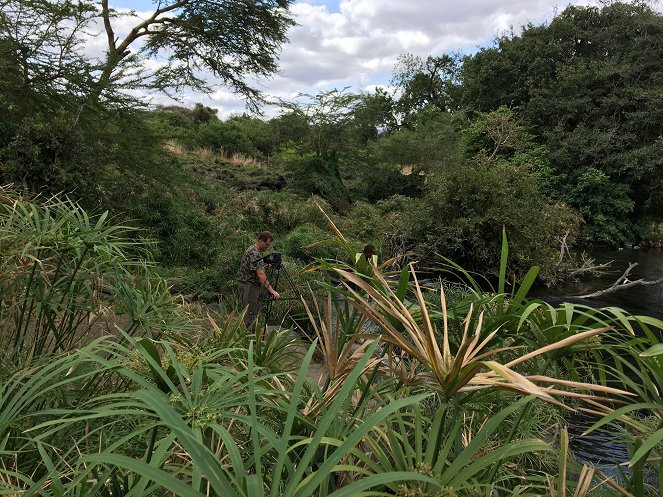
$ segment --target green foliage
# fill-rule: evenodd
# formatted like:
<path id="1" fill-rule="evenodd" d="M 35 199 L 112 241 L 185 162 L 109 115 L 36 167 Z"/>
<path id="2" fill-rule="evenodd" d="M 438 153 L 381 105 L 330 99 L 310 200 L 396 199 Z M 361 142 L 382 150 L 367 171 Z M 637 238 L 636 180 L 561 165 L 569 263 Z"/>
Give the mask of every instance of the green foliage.
<path id="1" fill-rule="evenodd" d="M 275 496 L 344 495 L 380 495 L 384 485 L 411 480 L 431 482 L 431 478 L 407 471 L 367 474 L 356 459 L 356 444 L 397 411 L 423 399 L 422 395 L 399 399 L 377 409 L 371 409 L 363 423 L 356 423 L 351 413 L 358 413 L 350 400 L 362 367 L 352 373 L 333 401 L 310 419 L 302 410 L 308 401 L 320 394 L 305 378 L 314 350 L 312 346 L 302 360 L 298 373 L 285 390 L 262 361 L 274 355 L 261 352 L 267 344 L 253 343 L 238 356 L 231 349 L 209 348 L 195 361 L 168 342 L 153 343 L 143 340 L 123 346 L 101 341 L 57 361 L 51 366 L 39 369 L 28 382 L 37 384 L 30 390 L 20 387 L 27 379 L 18 375 L 2 386 L 3 414 L 11 414 L 9 425 L 0 422 L 0 435 L 11 443 L 9 454 L 21 456 L 18 468 L 0 468 L 3 483 L 12 491 L 35 489 L 47 483 L 70 495 L 82 495 L 99 492 L 107 483 L 128 496 L 158 495 L 169 489 L 179 495 L 206 495 L 200 490 L 228 496 L 267 495 Z M 133 390 L 106 396 L 92 390 L 75 404 L 52 410 L 42 405 L 40 414 L 58 413 L 58 418 L 36 418 L 35 401 L 50 390 L 39 386 L 53 382 L 72 387 L 81 379 L 81 371 L 104 371 L 112 368 L 123 383 L 133 385 Z M 30 436 L 19 440 L 11 433 L 16 419 L 37 425 Z M 365 473 L 363 477 L 339 486 L 339 478 Z M 132 357 L 141 370 L 133 370 L 127 359 Z M 222 364 L 224 360 L 237 359 L 233 368 Z M 373 347 L 361 362 L 368 361 Z M 69 446 L 62 444 L 63 437 L 69 439 Z M 96 436 L 92 444 L 87 432 Z M 124 477 L 111 478 L 116 472 Z M 90 481 L 90 473 L 99 477 Z"/>
<path id="2" fill-rule="evenodd" d="M 416 175 L 422 172 L 425 173 L 442 166 L 456 157 L 460 149 L 460 129 L 467 123 L 461 115 L 440 112 L 432 108 L 428 107 L 422 109 L 412 116 L 410 125 L 401 129 L 397 132 L 393 133 L 376 143 L 369 151 L 386 163 L 395 163 L 408 169 L 409 173 Z"/>
<path id="3" fill-rule="evenodd" d="M 323 275 L 308 273 L 329 293 L 307 310 L 319 339 L 306 351 L 288 332 L 248 333 L 237 314 L 221 317 L 206 330 L 180 328 L 162 284 L 144 277 L 149 271 L 132 255 L 144 248 L 103 215 L 93 219 L 72 202 L 53 199 L 40 206 L 4 189 L 1 198 L 0 251 L 2 258 L 1 312 L 21 316 L 34 357 L 9 371 L 6 360 L 0 361 L 0 493 L 34 495 L 160 496 L 169 491 L 177 495 L 281 496 L 356 495 L 451 496 L 494 495 L 541 495 L 566 483 L 566 445 L 558 452 L 536 437 L 558 419 L 555 412 L 534 407 L 532 395 L 549 400 L 566 395 L 589 400 L 594 411 L 632 397 L 614 388 L 615 380 L 638 395 L 638 402 L 623 405 L 603 422 L 619 419 L 640 432 L 642 443 L 625 431 L 634 448 L 632 462 L 637 465 L 627 488 L 643 497 L 645 456 L 659 456 L 661 427 L 641 423 L 633 414 L 643 410 L 661 418 L 662 348 L 657 337 L 663 322 L 642 316 L 631 316 L 616 308 L 596 309 L 570 304 L 556 307 L 526 298 L 538 270 L 533 267 L 520 285 L 507 288 L 508 243 L 502 239 L 497 287 L 488 294 L 469 273 L 450 263 L 466 284 L 464 294 L 448 306 L 443 295 L 426 301 L 416 278 L 411 286 L 406 268 L 395 285 L 376 267 L 358 275 L 352 266 L 324 260 L 319 266 L 340 278 L 341 285 L 331 284 Z M 126 309 L 133 323 L 129 333 L 89 342 L 90 335 L 59 335 L 70 311 L 89 316 L 89 293 L 101 283 L 113 289 L 116 310 Z M 312 376 L 315 349 L 324 354 L 328 382 Z M 156 338 L 129 336 L 139 329 L 169 331 Z M 566 382 L 589 370 L 596 384 Z M 558 467 L 540 458 L 548 452 L 563 460 Z M 31 326 L 35 321 L 55 328 L 50 335 Z M 234 237 L 229 243 L 253 242 L 248 234 Z M 347 241 L 331 221 L 330 226 L 345 247 Z M 11 330 L 16 319 L 3 321 L 0 330 Z M 300 228 L 296 236 L 318 238 Z M 312 213 L 305 210 L 297 213 L 300 222 Z M 596 490 L 602 491 L 606 483 L 603 476 Z M 288 263 L 293 275 L 301 267 Z M 634 337 L 636 326 L 645 336 Z"/>
<path id="4" fill-rule="evenodd" d="M 348 188 L 355 198 L 365 199 L 371 202 L 376 202 L 395 195 L 401 195 L 413 197 L 419 196 L 423 185 L 424 177 L 409 170 L 404 172 L 402 164 L 380 160 L 380 155 L 374 154 L 370 150 L 359 150 L 343 160 L 342 169 Z M 396 141 L 395 134 L 392 139 Z"/>
<path id="5" fill-rule="evenodd" d="M 360 96 L 349 92 L 345 88 L 341 90 L 336 89 L 319 93 L 315 95 L 299 94 L 295 102 L 282 102 L 281 106 L 293 116 L 288 120 L 298 127 L 305 122 L 304 133 L 304 143 L 308 150 L 312 151 L 316 157 L 334 161 L 338 155 L 347 148 L 348 142 L 353 142 L 353 135 L 352 124 L 354 120 L 355 111 L 360 101 Z"/>
<path id="6" fill-rule="evenodd" d="M 500 159 L 509 159 L 520 151 L 532 149 L 535 144 L 532 135 L 528 133 L 514 112 L 505 106 L 500 106 L 496 111 L 485 113 L 480 113 L 470 122 L 469 126 L 462 130 L 461 134 L 466 155 L 470 157 L 482 154 L 487 160 Z"/>
<path id="7" fill-rule="evenodd" d="M 72 125 L 69 117 L 63 114 L 49 117 L 37 114 L 23 120 L 15 129 L 11 141 L 4 150 L 0 180 L 7 184 L 11 182 L 23 185 L 33 192 L 55 193 L 79 191 L 78 195 L 92 197 L 96 187 L 96 176 L 101 161 L 106 155 L 98 145 L 90 142 L 90 137 Z"/>
<path id="8" fill-rule="evenodd" d="M 553 271 L 559 255 L 557 246 L 558 240 L 569 229 L 573 230 L 577 222 L 573 213 L 566 206 L 553 204 L 540 193 L 536 177 L 526 168 L 502 162 L 488 164 L 475 160 L 466 160 L 451 164 L 428 178 L 424 195 L 420 200 L 412 201 L 404 214 L 402 230 L 412 239 L 417 241 L 419 253 L 435 252 L 462 262 L 472 269 L 487 272 L 496 272 L 500 258 L 499 250 L 502 226 L 506 226 L 513 250 L 512 269 L 519 273 L 526 270 L 534 263 L 541 265 L 548 271 Z"/>
<path id="9" fill-rule="evenodd" d="M 336 211 L 342 212 L 347 210 L 350 204 L 349 194 L 343 182 L 339 171 L 338 164 L 334 159 L 325 159 L 321 157 L 315 157 L 301 162 L 294 168 L 293 176 L 290 182 L 290 189 L 298 194 L 309 195 L 318 195 L 327 201 L 332 207 Z"/>
<path id="10" fill-rule="evenodd" d="M 213 120 L 201 125 L 198 131 L 197 140 L 200 146 L 209 148 L 215 151 L 222 151 L 227 154 L 232 155 L 237 153 L 251 156 L 257 154 L 257 150 L 240 124 L 232 120 L 225 121 Z"/>
<path id="11" fill-rule="evenodd" d="M 541 440 L 523 438 L 505 443 L 497 442 L 489 454 L 482 453 L 487 441 L 502 424 L 506 424 L 507 416 L 526 407 L 531 398 L 524 398 L 498 412 L 484 418 L 476 424 L 481 426 L 464 447 L 459 441 L 464 424 L 460 418 L 469 414 L 446 403 L 439 406 L 432 416 L 427 417 L 417 405 L 410 412 L 399 412 L 393 419 L 389 430 L 376 433 L 375 440 L 368 440 L 371 451 L 377 453 L 378 463 L 367 457 L 367 464 L 382 470 L 418 471 L 431 477 L 444 488 L 454 488 L 454 495 L 464 495 L 468 491 L 487 491 L 495 484 L 486 477 L 496 465 L 527 453 L 541 457 L 551 448 Z M 399 491 L 397 495 L 437 496 L 435 485 L 422 482 L 411 482 L 391 489 Z"/>
<path id="12" fill-rule="evenodd" d="M 405 117 L 406 124 L 410 117 L 419 110 L 431 105 L 441 112 L 452 112 L 459 108 L 461 95 L 460 74 L 460 56 L 444 54 L 438 57 L 428 56 L 425 62 L 419 57 L 412 54 L 404 54 L 398 58 L 391 83 L 401 90 L 402 94 L 398 101 L 397 108 Z"/>
<path id="13" fill-rule="evenodd" d="M 191 118 L 194 124 L 203 124 L 207 123 L 211 121 L 218 120 L 217 113 L 217 109 L 213 109 L 202 104 L 196 103 L 191 111 Z"/>
<path id="14" fill-rule="evenodd" d="M 0 43 L 0 109 L 0 115 L 14 124 L 20 123 L 23 118 L 35 113 L 49 114 L 53 111 L 56 115 L 64 107 L 71 109 L 79 108 L 85 95 L 90 91 L 98 66 L 96 62 L 85 59 L 83 36 L 87 29 L 91 28 L 96 11 L 95 6 L 88 2 L 31 0 L 26 1 L 3 0 L 0 21 L 0 31 L 4 34 Z"/>
<path id="15" fill-rule="evenodd" d="M 599 243 L 617 243 L 627 237 L 630 211 L 625 194 L 630 198 L 636 215 L 658 212 L 658 193 L 662 180 L 660 127 L 653 123 L 661 121 L 662 97 L 658 83 L 663 75 L 663 52 L 658 40 L 663 32 L 663 16 L 644 1 L 630 2 L 607 2 L 597 6 L 569 6 L 546 25 L 524 27 L 520 34 L 498 38 L 495 45 L 466 58 L 463 68 L 464 104 L 473 110 L 492 111 L 503 105 L 516 109 L 522 119 L 548 147 L 555 175 L 562 178 L 559 190 L 560 199 L 581 210 L 587 221 L 586 234 Z M 618 195 L 614 201 L 611 194 L 600 194 L 603 200 L 615 204 L 615 216 L 597 212 L 595 193 L 585 200 L 574 191 L 575 181 L 596 181 L 595 173 L 583 171 L 594 169 L 609 177 Z"/>
<path id="16" fill-rule="evenodd" d="M 354 140 L 360 145 L 365 146 L 369 141 L 373 141 L 396 130 L 398 126 L 395 109 L 395 103 L 393 97 L 384 90 L 380 88 L 376 88 L 372 94 L 367 94 L 361 95 L 359 102 L 353 110 L 351 127 L 354 128 Z"/>
<path id="17" fill-rule="evenodd" d="M 576 181 L 576 185 L 570 189 L 568 196 L 571 205 L 576 206 L 587 224 L 585 232 L 589 239 L 601 244 L 614 247 L 629 242 L 633 240 L 633 228 L 627 216 L 633 211 L 633 200 L 629 197 L 630 189 L 627 185 L 612 181 L 600 170 L 593 168 L 587 168 L 581 171 Z"/>
<path id="18" fill-rule="evenodd" d="M 280 115 L 268 121 L 267 137 L 274 152 L 290 149 L 295 149 L 295 156 L 300 157 L 312 153 L 307 143 L 307 137 L 310 131 L 307 116 L 298 110 L 291 110 Z"/>
<path id="19" fill-rule="evenodd" d="M 284 188 L 287 183 L 286 176 L 282 171 L 277 168 L 250 161 L 242 163 L 225 162 L 222 158 L 214 159 L 214 164 L 208 166 L 204 169 L 206 174 L 212 177 L 228 187 L 238 190 L 265 190 L 276 192 Z"/>
<path id="20" fill-rule="evenodd" d="M 227 121 L 237 124 L 252 143 L 252 147 L 258 151 L 257 155 L 264 157 L 270 157 L 277 150 L 280 145 L 277 135 L 277 130 L 271 125 L 272 121 L 266 121 L 257 117 L 252 117 L 246 114 L 238 116 L 231 116 Z"/>
<path id="21" fill-rule="evenodd" d="M 198 209 L 196 205 L 179 198 L 150 191 L 144 198 L 134 198 L 134 204 L 130 206 L 129 215 L 136 218 L 148 236 L 160 241 L 156 248 L 155 256 L 166 264 L 175 265 L 203 265 L 211 263 L 214 259 L 217 248 L 220 243 L 219 234 L 211 219 Z"/>
<path id="22" fill-rule="evenodd" d="M 111 307 L 115 313 L 129 318 L 128 333 L 166 330 L 176 319 L 173 302 L 163 283 L 153 279 L 144 261 L 146 245 L 132 239 L 132 230 L 109 222 L 107 212 L 97 216 L 91 216 L 77 204 L 67 199 L 53 198 L 37 203 L 3 187 L 0 191 L 0 251 L 2 255 L 0 292 L 1 312 L 0 338 L 4 346 L 0 354 L 5 367 L 22 365 L 73 349 L 82 340 L 88 340 L 96 323 L 101 327 L 104 304 L 101 299 L 102 292 L 114 298 Z"/>
<path id="23" fill-rule="evenodd" d="M 261 226 L 260 230 L 267 229 L 277 234 L 284 233 L 306 224 L 321 227 L 325 225 L 319 211 L 318 204 L 328 208 L 329 204 L 321 198 L 309 196 L 303 199 L 299 196 L 287 191 L 278 192 L 259 191 L 257 192 L 241 192 L 238 196 L 238 204 L 240 208 L 235 220 L 242 223 L 242 229 L 249 231 L 256 231 L 256 226 Z M 226 206 L 230 212 L 236 212 L 233 205 Z M 234 219 L 227 219 L 226 222 L 230 223 Z"/>
<path id="24" fill-rule="evenodd" d="M 328 245 L 323 242 L 328 238 L 327 232 L 318 227 L 309 225 L 302 225 L 291 231 L 279 244 L 279 249 L 291 256 L 305 262 L 310 262 L 316 258 L 323 258 L 330 259 L 335 258 L 335 251 Z"/>
<path id="25" fill-rule="evenodd" d="M 377 206 L 364 201 L 356 201 L 344 217 L 337 220 L 338 227 L 353 240 L 357 240 L 355 244 L 358 253 L 366 243 L 372 243 L 379 249 L 386 234 L 392 233 L 398 220 L 399 209 L 387 210 L 384 204 Z"/>
<path id="26" fill-rule="evenodd" d="M 154 134 L 162 141 L 170 140 L 174 140 L 188 147 L 196 147 L 197 127 L 193 120 L 191 109 L 180 107 L 156 107 L 158 108 L 144 116 L 147 122 L 153 129 Z"/>

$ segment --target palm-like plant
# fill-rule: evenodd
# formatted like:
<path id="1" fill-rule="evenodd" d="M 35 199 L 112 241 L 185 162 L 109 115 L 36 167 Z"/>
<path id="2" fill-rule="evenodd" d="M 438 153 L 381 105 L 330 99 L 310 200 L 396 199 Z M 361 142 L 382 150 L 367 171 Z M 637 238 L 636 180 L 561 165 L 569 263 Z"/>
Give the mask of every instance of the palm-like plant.
<path id="1" fill-rule="evenodd" d="M 8 188 L 0 188 L 0 288 L 0 339 L 4 345 L 0 354 L 0 363 L 5 367 L 16 366 L 47 354 L 69 350 L 86 338 L 97 321 L 106 313 L 127 315 L 130 319 L 129 332 L 168 329 L 185 325 L 175 310 L 175 304 L 164 283 L 152 279 L 144 259 L 146 245 L 132 236 L 132 229 L 109 222 L 107 212 L 93 218 L 75 202 L 55 197 L 39 202 L 27 199 Z M 106 293 L 113 301 L 105 298 Z"/>
<path id="2" fill-rule="evenodd" d="M 523 375 L 515 370 L 515 366 L 537 357 L 605 332 L 608 328 L 591 329 L 529 352 L 506 363 L 501 363 L 494 359 L 500 354 L 513 348 L 504 345 L 499 329 L 492 330 L 488 334 L 482 333 L 482 315 L 478 318 L 476 328 L 470 332 L 471 312 L 465 317 L 463 333 L 454 350 L 451 344 L 444 291 L 440 290 L 440 311 L 442 316 L 441 345 L 437 343 L 440 334 L 430 316 L 425 299 L 415 275 L 412 270 L 419 319 L 415 318 L 409 307 L 391 288 L 384 276 L 376 271 L 373 280 L 369 281 L 343 269 L 335 269 L 343 279 L 346 290 L 344 294 L 348 304 L 356 308 L 380 328 L 383 340 L 405 352 L 412 361 L 412 367 L 423 367 L 423 372 L 414 376 L 419 383 L 424 383 L 441 391 L 445 399 L 449 399 L 457 393 L 486 388 L 503 388 L 537 396 L 548 401 L 553 401 L 552 395 L 571 395 L 581 398 L 595 399 L 591 394 L 571 393 L 538 384 L 563 386 L 608 394 L 629 395 L 624 391 L 599 385 L 559 380 L 541 375 Z"/>
<path id="3" fill-rule="evenodd" d="M 371 471 L 378 473 L 385 471 L 416 471 L 433 477 L 436 483 L 446 488 L 452 488 L 463 495 L 463 490 L 481 489 L 481 494 L 489 494 L 500 487 L 492 476 L 492 471 L 498 463 L 525 454 L 541 454 L 552 450 L 549 445 L 539 439 L 520 439 L 498 444 L 491 444 L 490 450 L 486 449 L 487 443 L 509 416 L 524 408 L 534 398 L 530 395 L 496 413 L 487 415 L 480 424 L 480 428 L 472 436 L 462 437 L 467 426 L 464 413 L 448 403 L 440 404 L 432 417 L 427 416 L 418 405 L 399 412 L 363 441 L 367 448 L 359 458 Z M 435 486 L 425 482 L 390 484 L 391 490 L 397 492 L 404 488 L 417 495 L 435 495 Z M 536 484 L 520 477 L 519 485 Z"/>
<path id="4" fill-rule="evenodd" d="M 314 423 L 303 413 L 308 395 L 306 371 L 314 351 L 310 348 L 290 390 L 283 390 L 273 376 L 254 364 L 253 346 L 249 347 L 247 367 L 240 370 L 209 362 L 190 367 L 180 363 L 174 350 L 165 343 L 158 344 L 164 351 L 160 354 L 154 342 L 144 340 L 137 342 L 128 337 L 129 346 L 111 342 L 99 342 L 58 360 L 59 370 L 35 370 L 34 378 L 40 378 L 43 371 L 50 381 L 61 382 L 65 364 L 85 365 L 89 375 L 95 368 L 113 371 L 117 377 L 130 381 L 134 388 L 128 393 L 94 394 L 73 409 L 59 407 L 23 415 L 42 422 L 19 436 L 23 441 L 14 453 L 20 458 L 25 450 L 33 450 L 42 462 L 30 473 L 0 467 L 1 482 L 12 481 L 8 489 L 30 495 L 88 495 L 105 489 L 113 494 L 129 496 L 162 495 L 165 489 L 182 496 L 214 495 L 235 496 L 380 495 L 384 485 L 412 480 L 439 486 L 428 476 L 406 471 L 384 471 L 374 475 L 362 465 L 353 464 L 350 455 L 367 434 L 401 409 L 423 399 L 425 395 L 403 398 L 372 410 L 360 423 L 350 414 L 356 407 L 352 399 L 357 379 L 375 347 L 371 347 L 328 408 L 322 407 Z M 66 444 L 52 445 L 63 435 L 70 441 Z M 139 370 L 133 369 L 137 361 L 147 365 Z"/>

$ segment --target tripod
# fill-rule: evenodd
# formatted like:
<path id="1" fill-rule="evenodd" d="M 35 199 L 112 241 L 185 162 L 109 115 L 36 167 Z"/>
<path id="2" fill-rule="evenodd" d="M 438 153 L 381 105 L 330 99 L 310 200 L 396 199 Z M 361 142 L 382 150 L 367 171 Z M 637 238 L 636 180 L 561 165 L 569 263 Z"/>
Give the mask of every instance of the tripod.
<path id="1" fill-rule="evenodd" d="M 273 253 L 261 258 L 270 266 L 268 270 L 268 278 L 274 290 L 278 291 L 279 282 L 282 275 L 288 287 L 296 295 L 293 297 L 278 298 L 279 301 L 288 300 L 301 300 L 301 294 L 282 262 L 282 258 L 280 253 Z M 265 319 L 265 329 L 270 318 L 273 303 L 275 300 L 267 290 L 263 288 L 260 295 L 259 300 Z"/>

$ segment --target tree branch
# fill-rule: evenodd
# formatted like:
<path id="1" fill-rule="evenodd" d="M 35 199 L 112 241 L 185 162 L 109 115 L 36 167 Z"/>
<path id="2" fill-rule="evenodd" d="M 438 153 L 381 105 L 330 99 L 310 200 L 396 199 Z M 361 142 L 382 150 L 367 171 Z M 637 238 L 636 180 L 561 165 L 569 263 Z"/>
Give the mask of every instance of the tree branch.
<path id="1" fill-rule="evenodd" d="M 639 263 L 629 263 L 629 266 L 626 270 L 611 286 L 606 289 L 589 294 L 578 296 L 575 298 L 591 298 L 600 296 L 622 290 L 632 288 L 638 286 L 648 286 L 657 285 L 663 283 L 663 277 L 655 280 L 646 280 L 643 278 L 637 280 L 631 281 L 627 278 L 632 269 L 636 267 Z"/>
<path id="2" fill-rule="evenodd" d="M 102 0 L 102 14 L 104 26 L 107 35 L 109 50 L 109 52 L 116 52 L 115 38 L 115 34 L 110 21 L 110 14 L 108 0 Z"/>

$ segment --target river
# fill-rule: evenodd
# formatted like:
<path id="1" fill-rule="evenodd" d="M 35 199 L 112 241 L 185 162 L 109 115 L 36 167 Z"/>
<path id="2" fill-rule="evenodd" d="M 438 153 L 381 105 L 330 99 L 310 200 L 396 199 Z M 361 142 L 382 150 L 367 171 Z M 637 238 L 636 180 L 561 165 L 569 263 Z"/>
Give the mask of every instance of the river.
<path id="1" fill-rule="evenodd" d="M 581 302 L 594 307 L 618 306 L 634 314 L 643 314 L 658 318 L 663 320 L 663 284 L 650 286 L 639 286 L 610 293 L 596 298 L 575 300 L 573 296 L 588 294 L 604 289 L 612 285 L 623 273 L 628 267 L 630 263 L 638 263 L 627 278 L 632 281 L 642 278 L 649 280 L 653 280 L 663 277 L 663 251 L 659 249 L 644 250 L 624 249 L 618 250 L 592 251 L 590 255 L 599 264 L 613 261 L 605 274 L 598 276 L 586 276 L 575 282 L 571 282 L 552 288 L 537 288 L 532 290 L 530 297 L 540 298 L 555 303 L 561 301 Z"/>
<path id="2" fill-rule="evenodd" d="M 624 250 L 593 251 L 590 256 L 599 264 L 613 261 L 606 273 L 599 276 L 589 276 L 551 289 L 545 288 L 534 288 L 529 297 L 541 298 L 554 304 L 566 301 L 583 303 L 595 307 L 615 306 L 623 308 L 633 314 L 642 314 L 663 319 L 663 284 L 648 286 L 638 286 L 628 289 L 621 290 L 591 299 L 575 299 L 574 296 L 589 294 L 609 287 L 621 276 L 631 263 L 639 263 L 631 272 L 628 279 L 632 281 L 642 278 L 646 280 L 655 280 L 663 277 L 663 251 L 659 249 L 651 250 L 622 249 Z M 618 481 L 623 481 L 616 464 L 629 460 L 627 449 L 616 427 L 609 425 L 585 437 L 581 434 L 598 419 L 578 413 L 568 416 L 571 447 L 578 460 L 590 463 Z M 650 484 L 655 484 L 656 478 L 651 474 L 648 479 Z"/>

